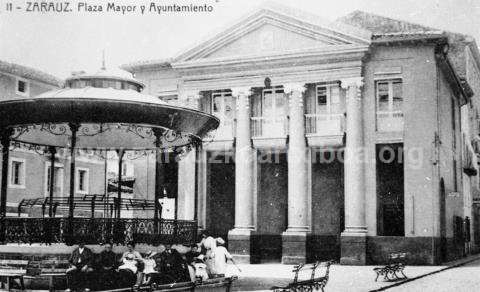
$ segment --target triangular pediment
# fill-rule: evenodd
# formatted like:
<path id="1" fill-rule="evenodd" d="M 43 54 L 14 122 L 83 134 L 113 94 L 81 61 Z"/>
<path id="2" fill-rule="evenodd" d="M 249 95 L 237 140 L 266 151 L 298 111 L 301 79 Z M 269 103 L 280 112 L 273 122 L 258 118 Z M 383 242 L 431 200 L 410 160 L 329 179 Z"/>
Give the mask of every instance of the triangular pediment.
<path id="1" fill-rule="evenodd" d="M 213 59 L 244 56 L 249 55 L 276 53 L 343 45 L 365 45 L 369 43 L 369 34 L 352 27 L 340 27 L 334 23 L 318 21 L 318 17 L 310 15 L 300 15 L 298 11 L 283 8 L 283 10 L 263 7 L 257 10 L 225 29 L 174 58 L 176 62 L 182 62 L 206 59 Z"/>

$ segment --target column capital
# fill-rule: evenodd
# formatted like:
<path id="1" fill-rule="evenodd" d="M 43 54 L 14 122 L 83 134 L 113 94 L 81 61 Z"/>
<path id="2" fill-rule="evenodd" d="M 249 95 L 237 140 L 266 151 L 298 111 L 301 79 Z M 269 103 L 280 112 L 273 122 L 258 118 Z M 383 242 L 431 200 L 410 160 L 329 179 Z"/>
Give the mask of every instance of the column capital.
<path id="1" fill-rule="evenodd" d="M 305 92 L 305 83 L 297 82 L 293 83 L 289 83 L 283 84 L 284 92 L 287 94 L 289 94 L 293 92 L 302 93 L 304 90 Z"/>
<path id="2" fill-rule="evenodd" d="M 182 100 L 180 104 L 182 106 L 184 106 L 192 109 L 199 110 L 200 108 L 200 100 L 202 96 L 199 90 L 185 90 L 182 94 Z"/>
<path id="3" fill-rule="evenodd" d="M 360 88 L 362 87 L 364 83 L 363 81 L 363 77 L 352 77 L 350 78 L 345 78 L 340 80 L 341 82 L 341 86 L 343 89 L 347 89 L 350 87 L 357 86 L 355 87 Z"/>
<path id="4" fill-rule="evenodd" d="M 188 89 L 190 90 L 186 90 L 183 92 L 183 96 L 187 99 L 197 99 L 201 98 L 201 95 L 199 90 L 195 89 Z"/>
<path id="5" fill-rule="evenodd" d="M 233 87 L 231 88 L 232 94 L 232 96 L 236 97 L 237 96 L 247 96 L 251 95 L 251 87 L 244 86 L 242 87 Z"/>

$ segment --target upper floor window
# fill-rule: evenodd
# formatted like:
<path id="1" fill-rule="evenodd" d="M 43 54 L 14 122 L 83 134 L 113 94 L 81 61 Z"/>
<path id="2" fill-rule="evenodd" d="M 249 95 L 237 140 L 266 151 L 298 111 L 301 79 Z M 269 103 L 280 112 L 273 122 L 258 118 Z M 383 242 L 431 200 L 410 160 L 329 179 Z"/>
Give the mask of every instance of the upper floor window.
<path id="1" fill-rule="evenodd" d="M 314 104 L 315 110 L 314 108 L 314 113 L 319 114 L 336 114 L 340 113 L 340 93 L 339 86 L 336 84 L 332 85 L 317 85 L 316 90 L 316 100 Z"/>
<path id="2" fill-rule="evenodd" d="M 63 165 L 57 164 L 56 162 L 54 169 L 54 186 L 53 190 L 54 196 L 62 196 L 63 194 Z M 51 181 L 50 183 L 51 175 L 51 166 L 49 162 L 47 162 L 45 174 L 45 193 L 47 197 L 50 193 L 50 187 Z"/>
<path id="3" fill-rule="evenodd" d="M 377 112 L 403 112 L 403 99 L 402 80 L 398 79 L 393 80 L 377 81 L 376 86 Z"/>
<path id="4" fill-rule="evenodd" d="M 25 188 L 25 161 L 24 159 L 16 158 L 12 158 L 10 164 L 9 183 L 9 187 L 16 188 Z"/>
<path id="5" fill-rule="evenodd" d="M 376 82 L 376 110 L 377 122 L 376 127 L 378 132 L 402 132 L 404 127 L 403 100 L 402 79 L 392 79 L 390 80 L 381 80 Z"/>
<path id="6" fill-rule="evenodd" d="M 77 192 L 80 193 L 84 193 L 84 194 L 88 193 L 89 189 L 89 170 L 86 168 L 77 168 L 77 177 L 76 175 L 77 183 Z"/>
<path id="7" fill-rule="evenodd" d="M 29 96 L 30 89 L 30 85 L 28 81 L 24 79 L 18 78 L 16 80 L 16 94 L 23 96 Z"/>
<path id="8" fill-rule="evenodd" d="M 232 120 L 234 117 L 234 100 L 230 92 L 216 92 L 212 94 L 211 113 L 217 117 L 222 121 L 228 120 Z"/>

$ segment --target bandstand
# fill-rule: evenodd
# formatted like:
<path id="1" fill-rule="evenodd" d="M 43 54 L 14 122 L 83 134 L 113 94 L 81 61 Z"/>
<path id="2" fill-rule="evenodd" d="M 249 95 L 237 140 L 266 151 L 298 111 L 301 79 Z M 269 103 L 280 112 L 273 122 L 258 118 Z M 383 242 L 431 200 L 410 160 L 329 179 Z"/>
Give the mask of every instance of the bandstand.
<path id="1" fill-rule="evenodd" d="M 66 79 L 64 88 L 47 92 L 35 97 L 0 101 L 0 140 L 2 148 L 2 169 L 0 195 L 0 242 L 5 243 L 63 243 L 69 245 L 82 241 L 92 244 L 110 242 L 122 244 L 131 240 L 145 244 L 172 243 L 190 243 L 196 240 L 197 220 L 169 220 L 161 218 L 160 210 L 161 186 L 156 185 L 155 200 L 122 198 L 122 157 L 154 154 L 156 158 L 155 180 L 158 185 L 161 172 L 161 157 L 167 153 L 179 159 L 188 151 L 195 151 L 201 146 L 202 138 L 219 126 L 218 119 L 208 114 L 190 109 L 170 105 L 153 96 L 142 94 L 143 84 L 124 71 L 110 71 L 103 68 L 94 74 L 79 73 Z M 21 148 L 48 156 L 53 170 L 58 151 L 69 156 L 70 168 L 69 193 L 62 196 L 54 196 L 55 174 L 50 170 L 49 196 L 22 200 L 18 206 L 19 215 L 26 208 L 37 208 L 42 210 L 42 215 L 33 217 L 7 216 L 8 176 L 10 150 Z M 116 152 L 119 163 L 117 191 L 115 195 L 102 194 L 76 195 L 75 158 L 81 151 L 106 158 L 109 153 Z M 139 210 L 150 211 L 151 218 L 126 218 L 121 215 L 121 210 Z M 92 216 L 82 217 L 76 216 L 76 210 L 90 210 Z M 56 211 L 60 208 L 68 210 L 67 216 L 59 216 Z"/>

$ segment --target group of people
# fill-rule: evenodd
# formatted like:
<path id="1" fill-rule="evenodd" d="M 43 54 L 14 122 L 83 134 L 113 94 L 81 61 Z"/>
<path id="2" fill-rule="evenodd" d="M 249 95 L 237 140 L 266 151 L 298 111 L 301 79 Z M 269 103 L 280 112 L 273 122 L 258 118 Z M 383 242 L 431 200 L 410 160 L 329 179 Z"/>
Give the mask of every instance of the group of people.
<path id="1" fill-rule="evenodd" d="M 159 284 L 167 284 L 192 281 L 203 280 L 225 276 L 228 260 L 235 264 L 234 260 L 224 245 L 225 241 L 221 238 L 213 238 L 204 232 L 201 242 L 187 248 L 182 246 L 163 245 L 156 251 L 150 251 L 143 256 L 135 248 L 135 242 L 127 243 L 127 250 L 119 257 L 113 250 L 112 244 L 105 244 L 103 251 L 95 255 L 84 243 L 80 243 L 72 253 L 69 260 L 71 266 L 67 271 L 67 291 L 100 290 L 137 286 L 154 283 Z"/>

